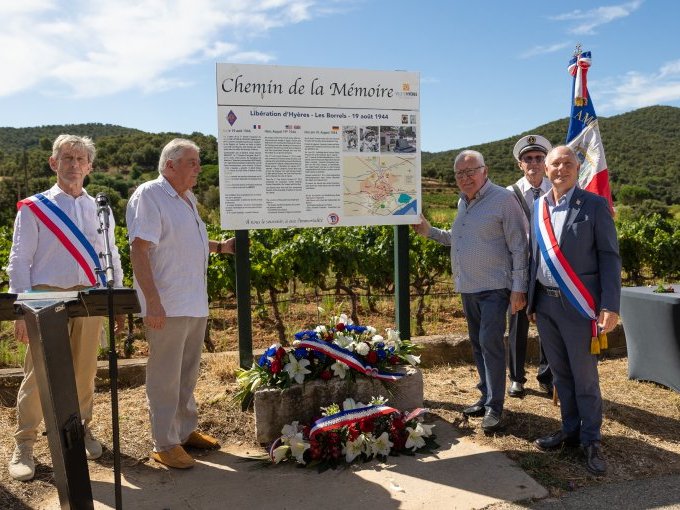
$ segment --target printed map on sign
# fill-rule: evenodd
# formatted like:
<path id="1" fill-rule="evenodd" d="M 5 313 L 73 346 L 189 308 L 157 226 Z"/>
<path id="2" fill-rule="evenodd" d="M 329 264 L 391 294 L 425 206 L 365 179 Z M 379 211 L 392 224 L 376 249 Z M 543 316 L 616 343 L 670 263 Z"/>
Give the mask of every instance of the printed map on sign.
<path id="1" fill-rule="evenodd" d="M 417 214 L 416 172 L 415 161 L 414 157 L 398 156 L 384 156 L 343 156 L 344 192 L 344 214 L 348 216 L 384 216 L 410 214 Z"/>

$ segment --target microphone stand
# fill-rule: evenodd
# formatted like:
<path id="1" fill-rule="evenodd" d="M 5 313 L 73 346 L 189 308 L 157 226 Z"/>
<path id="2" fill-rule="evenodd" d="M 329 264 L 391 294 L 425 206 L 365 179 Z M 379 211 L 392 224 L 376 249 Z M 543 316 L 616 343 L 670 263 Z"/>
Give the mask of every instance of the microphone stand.
<path id="1" fill-rule="evenodd" d="M 109 239 L 109 213 L 108 198 L 102 192 L 95 197 L 98 207 L 97 212 L 100 222 L 99 232 L 103 234 L 104 246 L 104 253 L 98 254 L 104 261 L 104 268 L 98 272 L 105 274 L 107 291 L 108 305 L 109 339 L 109 371 L 112 417 L 112 434 L 114 465 L 114 475 L 115 509 L 122 510 L 122 504 L 120 458 L 119 423 L 118 396 L 118 388 L 117 384 L 118 374 L 117 358 L 114 327 L 115 323 L 113 286 L 114 286 L 112 257 Z"/>

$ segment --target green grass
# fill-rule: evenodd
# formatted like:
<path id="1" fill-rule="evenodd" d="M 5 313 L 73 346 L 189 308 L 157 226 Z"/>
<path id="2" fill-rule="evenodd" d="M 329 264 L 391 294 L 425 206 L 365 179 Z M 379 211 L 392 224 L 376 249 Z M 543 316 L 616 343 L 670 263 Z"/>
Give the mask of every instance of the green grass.
<path id="1" fill-rule="evenodd" d="M 452 188 L 440 191 L 434 191 L 428 190 L 422 192 L 423 201 L 426 206 L 437 206 L 455 208 L 457 204 L 459 196 L 458 191 Z"/>
<path id="2" fill-rule="evenodd" d="M 0 368 L 15 367 L 23 366 L 23 363 L 27 348 L 25 344 L 20 343 L 15 341 L 13 335 L 7 338 L 3 331 L 2 337 L 0 340 Z M 12 324 L 11 322 L 7 324 Z"/>
<path id="3" fill-rule="evenodd" d="M 442 189 L 423 191 L 422 195 L 423 205 L 423 213 L 427 219 L 436 223 L 451 223 L 454 219 L 457 212 L 458 193 L 456 189 L 452 188 Z"/>

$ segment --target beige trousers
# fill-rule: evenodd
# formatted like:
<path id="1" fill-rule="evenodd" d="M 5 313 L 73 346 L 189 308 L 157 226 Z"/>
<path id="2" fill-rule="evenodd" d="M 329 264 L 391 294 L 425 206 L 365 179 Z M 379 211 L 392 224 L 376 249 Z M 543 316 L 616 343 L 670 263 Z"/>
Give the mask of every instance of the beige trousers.
<path id="1" fill-rule="evenodd" d="M 198 416 L 194 394 L 199 372 L 202 347 L 207 323 L 207 317 L 167 317 L 163 329 L 154 329 L 146 328 L 146 338 L 149 345 L 149 354 L 146 371 L 146 388 L 154 451 L 165 451 L 183 443 L 196 428 L 198 423 Z"/>
<path id="2" fill-rule="evenodd" d="M 81 317 L 69 319 L 68 326 L 70 344 L 81 418 L 86 426 L 92 419 L 94 389 L 97 366 L 97 356 L 99 341 L 104 319 L 103 317 Z M 40 397 L 29 343 L 24 363 L 24 377 L 18 392 L 17 403 L 17 428 L 14 436 L 17 443 L 28 443 L 32 445 L 36 440 L 38 429 L 43 418 Z"/>

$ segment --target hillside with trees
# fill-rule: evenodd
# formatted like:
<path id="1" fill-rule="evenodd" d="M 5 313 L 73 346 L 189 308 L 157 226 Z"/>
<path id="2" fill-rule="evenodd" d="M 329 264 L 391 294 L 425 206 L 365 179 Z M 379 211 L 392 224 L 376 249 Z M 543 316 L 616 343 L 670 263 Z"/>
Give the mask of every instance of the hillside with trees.
<path id="1" fill-rule="evenodd" d="M 214 224 L 219 224 L 218 158 L 216 137 L 199 133 L 185 134 L 171 132 L 154 134 L 114 125 L 92 123 L 88 124 L 23 128 L 0 128 L 0 225 L 11 225 L 15 212 L 15 204 L 18 199 L 47 188 L 55 180 L 47 162 L 53 139 L 59 134 L 65 132 L 93 137 L 97 146 L 97 158 L 87 183 L 90 193 L 105 191 L 109 193 L 116 218 L 124 222 L 124 208 L 131 192 L 139 183 L 157 176 L 157 164 L 161 148 L 172 138 L 182 136 L 192 139 L 200 146 L 203 168 L 196 191 L 205 219 Z M 600 126 L 607 159 L 615 202 L 620 206 L 636 208 L 651 212 L 667 213 L 667 206 L 680 203 L 680 107 L 654 106 L 607 118 L 600 117 Z M 563 143 L 568 124 L 566 117 L 505 139 L 469 147 L 483 152 L 494 181 L 505 186 L 518 178 L 519 172 L 512 156 L 512 149 L 517 139 L 524 134 L 537 133 L 544 135 L 554 144 Z M 422 177 L 438 179 L 447 188 L 454 190 L 452 162 L 454 156 L 461 148 L 435 153 L 422 152 Z"/>
<path id="2" fill-rule="evenodd" d="M 680 204 L 680 108 L 665 106 L 653 106 L 610 117 L 599 117 L 600 129 L 609 170 L 614 200 L 627 206 L 646 200 L 651 200 L 650 206 L 660 203 L 664 205 Z M 505 139 L 469 147 L 462 147 L 442 152 L 422 154 L 422 176 L 440 179 L 453 185 L 454 181 L 452 166 L 453 159 L 460 150 L 467 148 L 478 150 L 483 153 L 493 180 L 499 184 L 507 185 L 519 178 L 519 172 L 512 154 L 512 147 L 522 135 L 534 133 L 543 135 L 554 144 L 564 143 L 569 121 L 567 117 L 529 130 Z"/>

